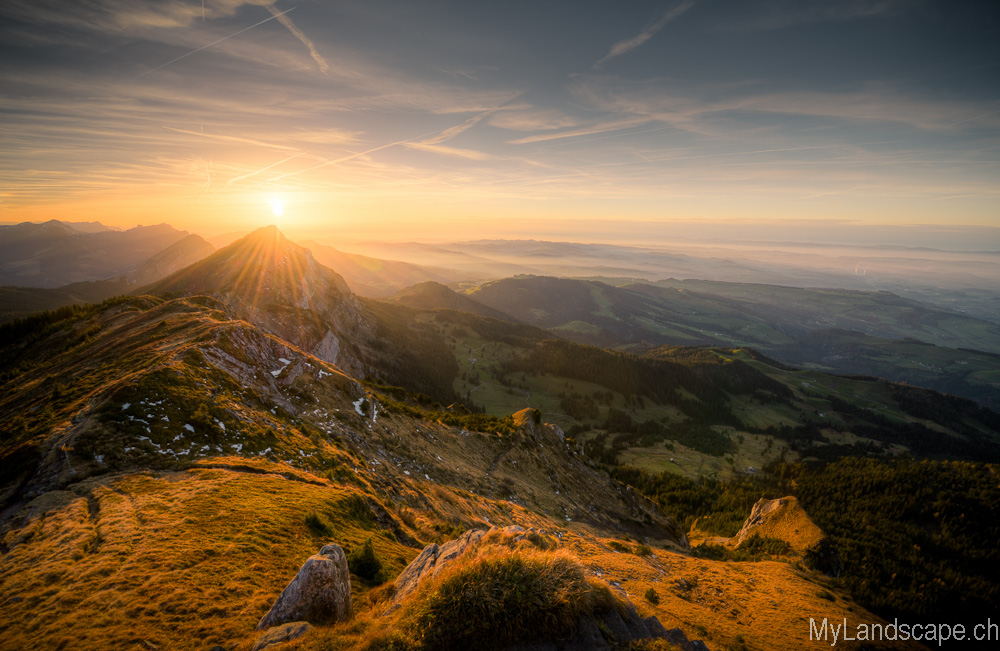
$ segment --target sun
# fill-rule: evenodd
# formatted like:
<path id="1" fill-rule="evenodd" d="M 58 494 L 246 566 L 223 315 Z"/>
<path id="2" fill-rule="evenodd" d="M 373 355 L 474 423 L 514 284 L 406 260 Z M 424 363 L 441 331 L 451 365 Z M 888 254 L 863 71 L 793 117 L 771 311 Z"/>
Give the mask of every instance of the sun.
<path id="1" fill-rule="evenodd" d="M 284 213 L 285 209 L 285 200 L 278 198 L 273 198 L 268 201 L 268 203 L 275 217 L 282 217 Z"/>

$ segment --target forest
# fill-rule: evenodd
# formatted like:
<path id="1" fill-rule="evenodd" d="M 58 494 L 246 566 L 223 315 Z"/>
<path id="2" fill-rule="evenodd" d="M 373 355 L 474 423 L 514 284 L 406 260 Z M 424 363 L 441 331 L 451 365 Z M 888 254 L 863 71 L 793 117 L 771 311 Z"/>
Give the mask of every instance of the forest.
<path id="1" fill-rule="evenodd" d="M 1000 476 L 994 464 L 954 461 L 846 457 L 828 464 L 773 463 L 756 475 L 742 476 L 727 483 L 705 478 L 694 481 L 670 473 L 653 474 L 631 467 L 614 467 L 611 475 L 655 501 L 666 512 L 688 528 L 696 518 L 699 530 L 727 537 L 735 534 L 758 499 L 794 495 L 827 537 L 804 555 L 804 564 L 828 574 L 861 605 L 886 618 L 917 620 L 932 616 L 943 621 L 963 622 L 995 615 L 995 605 L 1000 599 L 1000 553 L 995 542 L 1000 538 Z"/>

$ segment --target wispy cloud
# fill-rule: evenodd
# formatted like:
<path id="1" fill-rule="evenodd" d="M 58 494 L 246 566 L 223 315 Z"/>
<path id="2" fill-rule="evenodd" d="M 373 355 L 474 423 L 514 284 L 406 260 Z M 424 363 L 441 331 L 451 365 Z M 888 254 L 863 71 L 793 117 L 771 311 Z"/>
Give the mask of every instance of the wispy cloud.
<path id="1" fill-rule="evenodd" d="M 321 72 L 326 73 L 330 70 L 327 62 L 317 50 L 313 43 L 292 21 L 286 14 L 291 10 L 279 13 L 272 3 L 266 7 L 272 14 L 284 26 L 306 47 L 309 52 L 311 57 L 317 64 Z"/>
<path id="2" fill-rule="evenodd" d="M 412 142 L 404 144 L 409 148 L 449 156 L 474 160 L 486 160 L 492 158 L 489 154 L 476 150 L 451 147 L 427 142 Z"/>
<path id="3" fill-rule="evenodd" d="M 622 130 L 645 124 L 654 119 L 647 116 L 635 116 L 600 122 L 576 129 L 549 133 L 538 134 L 514 140 L 508 141 L 508 144 L 525 144 L 590 135 L 598 134 Z"/>
<path id="4" fill-rule="evenodd" d="M 283 150 L 298 151 L 296 147 L 263 141 L 251 138 L 212 133 L 207 133 L 203 131 L 195 131 L 180 129 L 172 127 L 163 127 L 167 129 L 178 133 L 213 139 L 254 145 L 256 146 Z"/>
<path id="5" fill-rule="evenodd" d="M 187 57 L 219 44 L 229 39 L 244 33 L 258 26 L 275 19 L 281 19 L 286 14 L 294 9 L 294 7 L 275 15 L 270 18 L 260 21 L 250 26 L 186 53 L 137 76 L 133 79 L 137 79 L 162 69 Z"/>
<path id="6" fill-rule="evenodd" d="M 659 19 L 642 29 L 639 34 L 615 43 L 604 57 L 595 63 L 593 68 L 599 68 L 608 61 L 629 52 L 645 43 L 670 22 L 678 17 L 691 8 L 696 3 L 692 0 L 671 8 L 666 11 Z"/>
<path id="7" fill-rule="evenodd" d="M 508 110 L 490 115 L 489 124 L 495 127 L 516 131 L 528 132 L 550 130 L 579 126 L 580 121 L 573 117 L 554 108 L 540 109 L 530 106 L 517 110 Z"/>

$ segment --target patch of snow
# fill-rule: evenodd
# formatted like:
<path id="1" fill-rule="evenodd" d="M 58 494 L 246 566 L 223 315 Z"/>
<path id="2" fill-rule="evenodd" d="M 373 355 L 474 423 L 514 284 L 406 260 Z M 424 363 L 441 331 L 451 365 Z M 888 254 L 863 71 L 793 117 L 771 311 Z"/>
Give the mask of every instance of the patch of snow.
<path id="1" fill-rule="evenodd" d="M 425 479 L 430 480 L 432 479 L 428 476 L 430 475 L 425 474 Z"/>
<path id="2" fill-rule="evenodd" d="M 352 403 L 356 411 L 359 415 L 364 416 L 364 414 L 361 408 L 361 404 L 364 402 L 365 398 L 363 397 Z"/>
<path id="3" fill-rule="evenodd" d="M 131 405 L 131 403 L 125 403 L 122 405 L 122 409 L 123 411 L 128 409 Z"/>
<path id="4" fill-rule="evenodd" d="M 410 474 L 410 472 L 405 470 L 403 471 L 405 475 L 409 476 Z"/>
<path id="5" fill-rule="evenodd" d="M 244 444 L 240 443 L 238 444 L 234 444 L 230 446 L 238 453 L 240 453 L 243 446 L 243 445 Z"/>
<path id="6" fill-rule="evenodd" d="M 195 431 L 194 427 L 190 424 L 187 424 L 187 423 L 182 427 L 187 430 L 193 433 Z"/>
<path id="7" fill-rule="evenodd" d="M 291 361 L 287 359 L 282 357 L 283 358 L 279 358 L 279 360 L 282 364 L 287 365 L 291 363 Z"/>
<path id="8" fill-rule="evenodd" d="M 95 457 L 94 457 L 96 462 L 103 464 L 104 456 L 105 455 L 95 455 Z"/>
<path id="9" fill-rule="evenodd" d="M 271 373 L 273 377 L 278 377 L 282 371 L 284 369 L 280 369 L 269 372 Z"/>

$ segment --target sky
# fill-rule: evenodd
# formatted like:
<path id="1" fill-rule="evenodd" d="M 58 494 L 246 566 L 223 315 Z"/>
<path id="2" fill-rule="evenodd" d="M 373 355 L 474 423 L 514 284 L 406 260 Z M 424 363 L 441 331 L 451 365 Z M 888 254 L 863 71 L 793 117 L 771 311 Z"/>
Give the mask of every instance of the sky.
<path id="1" fill-rule="evenodd" d="M 26 0 L 0 3 L 0 221 L 97 220 L 114 227 L 164 222 L 208 235 L 273 223 L 299 233 L 392 239 L 508 237 L 544 232 L 552 239 L 595 239 L 630 228 L 641 238 L 684 223 L 724 235 L 736 223 L 740 232 L 778 238 L 788 225 L 854 228 L 901 225 L 968 226 L 1000 249 L 1000 2 L 886 0 L 476 1 L 372 0 Z"/>

